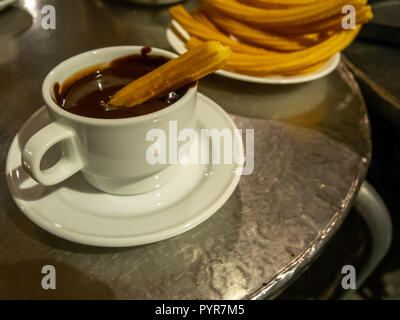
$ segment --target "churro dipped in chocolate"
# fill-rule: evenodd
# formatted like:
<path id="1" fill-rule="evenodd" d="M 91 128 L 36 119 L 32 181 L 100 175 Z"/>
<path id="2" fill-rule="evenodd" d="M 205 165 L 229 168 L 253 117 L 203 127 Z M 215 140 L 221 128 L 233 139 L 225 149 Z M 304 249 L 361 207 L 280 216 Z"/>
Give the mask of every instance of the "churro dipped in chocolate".
<path id="1" fill-rule="evenodd" d="M 165 63 L 156 69 L 135 80 L 114 94 L 108 103 L 113 107 L 133 107 L 158 96 L 161 96 L 167 93 L 178 89 L 222 68 L 231 54 L 230 48 L 223 45 L 217 41 L 209 41 L 191 49 L 182 55 Z"/>

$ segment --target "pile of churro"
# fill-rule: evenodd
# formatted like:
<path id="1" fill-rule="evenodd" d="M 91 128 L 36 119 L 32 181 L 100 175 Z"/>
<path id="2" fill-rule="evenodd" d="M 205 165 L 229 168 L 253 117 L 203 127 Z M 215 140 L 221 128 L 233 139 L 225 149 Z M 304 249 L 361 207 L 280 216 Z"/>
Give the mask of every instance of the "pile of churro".
<path id="1" fill-rule="evenodd" d="M 170 13 L 175 21 L 190 35 L 190 39 L 185 39 L 187 48 L 191 48 L 201 45 L 204 41 L 216 40 L 229 47 L 233 52 L 223 70 L 260 77 L 271 75 L 278 75 L 289 76 L 310 73 L 319 68 L 337 53 L 343 50 L 350 45 L 360 31 L 362 25 L 368 22 L 373 16 L 371 9 L 366 0 L 203 0 L 202 5 L 194 13 L 189 13 L 180 5 L 171 8 Z M 343 21 L 348 13 L 343 8 L 349 6 L 354 8 L 355 25 L 348 28 L 343 28 Z M 173 32 L 179 33 L 179 29 L 172 27 Z M 177 34 L 182 39 L 182 35 Z"/>

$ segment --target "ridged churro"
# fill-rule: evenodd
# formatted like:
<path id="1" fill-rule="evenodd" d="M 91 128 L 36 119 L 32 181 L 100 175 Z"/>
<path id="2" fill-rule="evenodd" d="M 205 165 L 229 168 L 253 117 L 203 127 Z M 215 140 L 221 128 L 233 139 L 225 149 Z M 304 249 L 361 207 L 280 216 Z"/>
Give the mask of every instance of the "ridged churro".
<path id="1" fill-rule="evenodd" d="M 318 3 L 331 1 L 329 0 L 240 0 L 238 1 L 251 6 L 270 9 L 271 8 L 285 8 L 301 6 L 313 5 Z"/>
<path id="2" fill-rule="evenodd" d="M 348 5 L 352 5 L 355 7 L 360 7 L 367 4 L 367 0 L 327 0 L 323 2 L 318 2 L 310 6 L 290 7 L 286 9 L 265 9 L 254 7 L 240 3 L 236 0 L 204 0 L 203 3 L 204 7 L 209 10 L 215 10 L 220 13 L 241 21 L 261 26 L 268 26 L 272 27 L 283 26 L 293 26 L 320 20 L 336 15 L 341 13 L 343 6 Z"/>
<path id="3" fill-rule="evenodd" d="M 338 32 L 343 31 L 342 21 L 344 15 L 340 14 L 333 17 L 319 21 L 306 24 L 300 25 L 295 28 L 285 27 L 280 28 L 280 32 L 283 34 L 292 35 L 298 35 L 305 34 L 313 32 L 321 32 L 334 31 Z M 367 23 L 373 16 L 371 6 L 364 6 L 356 10 L 356 23 L 360 25 Z"/>
<path id="4" fill-rule="evenodd" d="M 252 74 L 257 73 L 261 75 L 266 74 L 285 72 L 290 72 L 299 69 L 308 67 L 331 57 L 348 46 L 358 34 L 360 27 L 358 27 L 354 30 L 348 31 L 344 31 L 340 33 L 336 33 L 321 43 L 307 49 L 274 57 L 267 57 L 242 54 L 233 54 L 226 66 L 233 68 L 241 73 L 251 72 Z"/>
<path id="5" fill-rule="evenodd" d="M 340 33 L 336 33 L 320 43 L 304 50 L 289 53 L 264 56 L 239 53 L 233 53 L 226 64 L 226 69 L 232 71 L 245 74 L 262 76 L 274 74 L 296 74 L 296 70 L 310 71 L 315 70 L 317 65 L 321 66 L 321 63 L 326 61 L 338 51 L 342 50 L 352 42 L 360 30 L 360 25 L 354 30 L 348 31 L 344 31 Z M 193 48 L 203 43 L 194 37 L 188 41 L 188 47 Z"/>
<path id="6" fill-rule="evenodd" d="M 219 31 L 214 30 L 199 22 L 195 19 L 180 5 L 171 7 L 169 11 L 172 17 L 188 32 L 192 35 L 202 40 L 212 40 L 219 41 L 223 44 L 230 47 L 234 51 L 246 53 L 263 54 L 268 53 L 268 51 L 264 49 L 241 43 L 233 40 L 226 35 Z"/>
<path id="7" fill-rule="evenodd" d="M 264 30 L 260 30 L 233 19 L 229 18 L 214 13 L 209 15 L 212 22 L 223 30 L 233 35 L 237 38 L 251 44 L 280 51 L 295 51 L 304 49 L 313 44 L 317 44 L 318 38 L 310 39 L 300 36 L 289 36 Z"/>
<path id="8" fill-rule="evenodd" d="M 108 104 L 115 107 L 123 106 L 126 107 L 133 107 L 146 101 L 156 96 L 161 96 L 169 92 L 176 90 L 205 76 L 218 70 L 225 65 L 232 52 L 229 48 L 216 41 L 209 41 L 193 48 L 177 58 L 171 60 L 124 87 L 113 95 Z"/>

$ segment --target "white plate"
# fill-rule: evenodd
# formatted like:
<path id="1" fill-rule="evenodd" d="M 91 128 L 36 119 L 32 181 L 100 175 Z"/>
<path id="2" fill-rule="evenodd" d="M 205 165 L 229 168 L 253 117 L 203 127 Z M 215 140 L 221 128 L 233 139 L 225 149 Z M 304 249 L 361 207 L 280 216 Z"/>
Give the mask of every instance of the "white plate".
<path id="1" fill-rule="evenodd" d="M 314 80 L 324 77 L 336 69 L 340 61 L 340 53 L 337 53 L 322 66 L 313 72 L 308 74 L 295 76 L 272 76 L 262 77 L 250 76 L 227 71 L 221 70 L 217 71 L 216 73 L 222 76 L 238 80 L 249 82 L 267 84 L 292 84 L 308 82 Z M 184 42 L 174 33 L 170 27 L 166 31 L 167 38 L 173 49 L 180 54 L 182 54 L 187 51 Z M 188 39 L 190 38 L 189 34 L 173 19 L 171 22 L 179 32 L 183 38 Z"/>
<path id="2" fill-rule="evenodd" d="M 7 7 L 11 4 L 15 2 L 17 0 L 0 0 L 0 11 L 4 10 Z"/>
<path id="3" fill-rule="evenodd" d="M 113 247 L 134 246 L 158 241 L 178 235 L 196 226 L 211 216 L 226 202 L 237 186 L 240 176 L 234 173 L 238 166 L 234 164 L 208 165 L 184 165 L 173 181 L 155 191 L 140 195 L 120 196 L 102 193 L 88 184 L 79 173 L 62 183 L 52 187 L 40 186 L 21 169 L 21 147 L 31 135 L 50 122 L 46 109 L 42 107 L 22 127 L 11 144 L 7 158 L 6 169 L 7 182 L 12 196 L 20 209 L 30 220 L 49 232 L 66 239 L 76 242 L 91 245 Z M 215 103 L 199 93 L 197 112 L 197 128 L 236 129 L 235 125 L 227 113 Z M 244 151 L 242 141 L 238 141 L 239 155 L 243 156 Z M 47 161 L 51 161 L 51 149 Z"/>

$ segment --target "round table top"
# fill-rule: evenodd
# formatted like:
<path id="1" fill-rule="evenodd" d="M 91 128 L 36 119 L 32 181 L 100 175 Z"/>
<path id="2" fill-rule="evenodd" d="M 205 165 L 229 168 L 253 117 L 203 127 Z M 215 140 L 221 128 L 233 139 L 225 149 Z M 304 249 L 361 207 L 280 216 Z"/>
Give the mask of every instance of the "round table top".
<path id="1" fill-rule="evenodd" d="M 201 80 L 199 90 L 215 101 L 231 114 L 238 127 L 255 129 L 255 168 L 251 175 L 243 176 L 235 192 L 224 206 L 208 220 L 197 227 L 177 237 L 149 245 L 121 249 L 91 247 L 70 242 L 51 235 L 30 222 L 18 209 L 8 192 L 5 179 L 0 180 L 0 275 L 1 297 L 93 298 L 166 299 L 237 299 L 273 297 L 288 285 L 292 279 L 311 263 L 343 221 L 365 176 L 371 152 L 369 125 L 363 99 L 351 73 L 342 63 L 337 70 L 325 78 L 310 83 L 286 86 L 271 86 L 246 83 L 213 75 Z M 43 0 L 31 1 L 19 1 L 11 10 L 26 10 L 34 17 L 32 26 L 23 33 L 7 37 L 0 53 L 0 109 L 2 176 L 8 148 L 15 134 L 27 119 L 42 105 L 41 84 L 45 76 L 56 64 L 73 55 L 91 49 L 122 44 L 147 45 L 170 50 L 165 34 L 169 19 L 168 8 L 137 7 L 114 1 L 87 0 L 51 1 L 56 10 L 56 30 L 44 30 L 41 25 L 41 8 L 48 3 Z M 40 289 L 41 269 L 44 264 L 54 265 L 57 271 L 57 290 L 51 292 Z M 196 7 L 197 1 L 189 1 L 184 4 L 189 8 Z"/>

